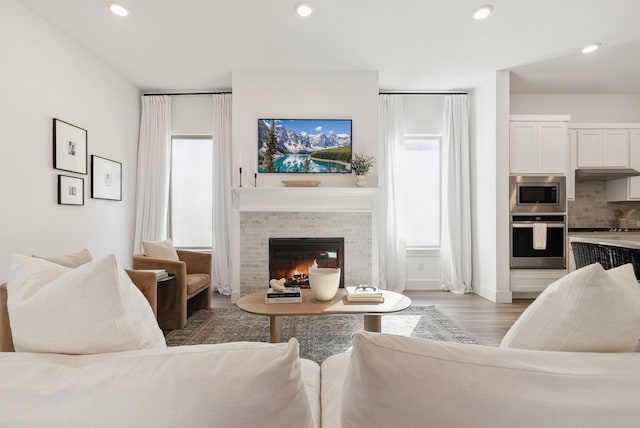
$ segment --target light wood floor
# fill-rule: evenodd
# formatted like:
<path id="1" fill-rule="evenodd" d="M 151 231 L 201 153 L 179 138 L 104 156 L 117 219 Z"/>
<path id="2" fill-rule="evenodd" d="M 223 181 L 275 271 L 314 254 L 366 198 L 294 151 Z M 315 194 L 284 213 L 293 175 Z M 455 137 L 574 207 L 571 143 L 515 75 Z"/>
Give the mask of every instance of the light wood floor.
<path id="1" fill-rule="evenodd" d="M 452 293 L 439 291 L 406 291 L 404 294 L 411 298 L 414 306 L 425 306 L 434 305 L 458 324 L 468 330 L 485 345 L 498 346 L 504 335 L 513 323 L 532 301 L 531 299 L 515 300 L 509 304 L 496 304 L 477 295 L 473 294 L 457 295 Z M 214 293 L 212 307 L 227 307 L 231 306 L 229 297 Z"/>

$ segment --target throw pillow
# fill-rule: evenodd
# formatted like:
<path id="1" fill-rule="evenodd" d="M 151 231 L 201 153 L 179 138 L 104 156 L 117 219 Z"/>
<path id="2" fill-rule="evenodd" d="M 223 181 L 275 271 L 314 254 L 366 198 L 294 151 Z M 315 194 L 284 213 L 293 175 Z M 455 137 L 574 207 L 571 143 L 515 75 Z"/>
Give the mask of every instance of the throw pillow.
<path id="1" fill-rule="evenodd" d="M 171 239 L 159 241 L 144 241 L 142 242 L 145 255 L 148 257 L 164 259 L 175 260 L 179 260 L 177 253 Z"/>
<path id="2" fill-rule="evenodd" d="M 33 257 L 42 259 L 70 268 L 75 268 L 80 266 L 93 260 L 92 256 L 88 249 L 84 249 L 77 252 L 58 256 L 46 257 L 39 256 L 35 255 Z"/>
<path id="3" fill-rule="evenodd" d="M 71 269 L 40 259 L 15 254 L 12 259 L 8 279 L 8 310 L 15 350 L 21 352 L 37 352 L 75 354 L 88 354 L 149 348 L 166 347 L 163 334 L 158 326 L 150 306 L 123 269 L 119 267 L 113 255 L 87 263 L 75 269 Z"/>
<path id="4" fill-rule="evenodd" d="M 631 263 L 606 271 L 599 264 L 592 264 L 568 274 L 548 286 L 530 306 L 520 316 L 506 334 L 501 343 L 501 348 L 514 348 L 540 350 L 593 352 L 634 352 L 640 338 L 640 290 Z"/>
<path id="5" fill-rule="evenodd" d="M 446 342 L 367 332 L 356 332 L 352 338 L 353 347 L 342 391 L 342 428 L 383 427 L 593 427 L 628 427 L 637 425 L 640 415 L 637 397 L 640 386 L 640 359 L 637 354 L 545 352 Z M 322 365 L 322 378 L 331 367 Z"/>

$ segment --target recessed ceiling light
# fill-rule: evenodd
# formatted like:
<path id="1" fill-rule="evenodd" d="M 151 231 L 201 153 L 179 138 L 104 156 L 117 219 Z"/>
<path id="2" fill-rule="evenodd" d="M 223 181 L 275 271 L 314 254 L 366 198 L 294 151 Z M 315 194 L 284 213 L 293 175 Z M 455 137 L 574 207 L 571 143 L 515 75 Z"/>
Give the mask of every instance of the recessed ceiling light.
<path id="1" fill-rule="evenodd" d="M 129 10 L 123 5 L 119 3 L 111 1 L 110 0 L 107 4 L 107 5 L 111 12 L 119 16 L 128 16 L 129 12 Z"/>
<path id="2" fill-rule="evenodd" d="M 589 54 L 587 53 L 591 53 L 597 50 L 601 45 L 601 43 L 595 43 L 587 46 L 582 49 L 582 53 Z"/>
<path id="3" fill-rule="evenodd" d="M 302 17 L 307 17 L 311 15 L 313 11 L 313 6 L 310 2 L 306 1 L 301 1 L 297 3 L 296 2 L 295 9 L 297 14 Z"/>
<path id="4" fill-rule="evenodd" d="M 473 18 L 477 20 L 481 20 L 487 18 L 493 11 L 493 6 L 488 4 L 478 7 L 473 13 Z"/>

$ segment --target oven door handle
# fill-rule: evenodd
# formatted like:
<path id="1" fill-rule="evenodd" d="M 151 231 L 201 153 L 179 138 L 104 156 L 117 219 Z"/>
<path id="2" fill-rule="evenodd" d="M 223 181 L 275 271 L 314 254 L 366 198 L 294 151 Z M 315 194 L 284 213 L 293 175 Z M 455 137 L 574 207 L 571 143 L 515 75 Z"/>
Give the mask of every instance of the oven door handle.
<path id="1" fill-rule="evenodd" d="M 533 229 L 534 226 L 533 223 L 512 223 L 512 227 L 515 228 L 529 228 Z M 547 228 L 564 228 L 566 224 L 553 224 L 547 223 Z"/>

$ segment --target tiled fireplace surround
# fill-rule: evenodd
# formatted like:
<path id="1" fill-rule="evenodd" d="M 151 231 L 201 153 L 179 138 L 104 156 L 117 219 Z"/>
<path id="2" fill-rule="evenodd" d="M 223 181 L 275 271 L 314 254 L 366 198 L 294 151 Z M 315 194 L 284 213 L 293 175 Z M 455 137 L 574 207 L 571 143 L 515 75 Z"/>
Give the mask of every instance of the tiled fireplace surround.
<path id="1" fill-rule="evenodd" d="M 234 295 L 238 297 L 267 287 L 269 279 L 269 238 L 297 237 L 344 237 L 344 272 L 346 285 L 365 283 L 372 284 L 377 276 L 378 245 L 375 225 L 376 219 L 377 188 L 315 188 L 311 189 L 269 188 L 235 188 L 234 193 L 234 215 L 239 245 L 234 257 L 239 267 L 238 277 L 239 283 L 234 288 Z"/>

